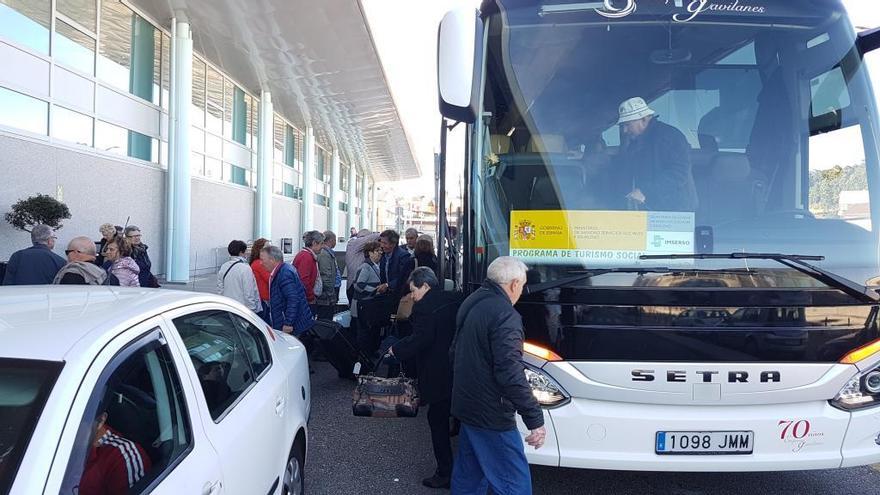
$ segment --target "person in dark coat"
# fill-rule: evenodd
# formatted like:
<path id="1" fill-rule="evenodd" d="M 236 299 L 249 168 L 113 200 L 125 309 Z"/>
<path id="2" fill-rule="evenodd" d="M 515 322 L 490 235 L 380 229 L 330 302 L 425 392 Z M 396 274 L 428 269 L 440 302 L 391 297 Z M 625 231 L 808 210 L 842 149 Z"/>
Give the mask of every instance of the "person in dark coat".
<path id="1" fill-rule="evenodd" d="M 698 201 L 690 160 L 690 146 L 681 131 L 658 120 L 655 113 L 642 98 L 637 97 L 626 100 L 620 105 L 618 123 L 627 139 L 619 157 L 623 172 L 619 175 L 624 182 L 617 189 L 623 193 L 630 209 L 656 211 L 692 212 L 696 210 Z"/>
<path id="2" fill-rule="evenodd" d="M 449 358 L 449 351 L 455 330 L 455 317 L 459 299 L 456 294 L 443 292 L 435 273 L 429 267 L 418 267 L 412 272 L 409 283 L 410 290 L 415 302 L 410 319 L 413 330 L 411 335 L 394 343 L 388 353 L 403 360 L 417 359 L 420 401 L 429 406 L 427 418 L 431 432 L 433 451 L 438 466 L 434 475 L 422 481 L 423 485 L 432 488 L 448 488 L 452 471 L 452 454 L 449 429 L 450 423 L 450 400 L 452 388 L 452 379 Z"/>
<path id="3" fill-rule="evenodd" d="M 272 328 L 296 336 L 302 335 L 314 326 L 314 321 L 306 299 L 305 292 L 299 277 L 292 265 L 284 263 L 282 250 L 277 246 L 265 246 L 260 253 L 260 259 L 266 269 L 270 274 L 269 290 L 270 304 L 270 319 Z"/>
<path id="4" fill-rule="evenodd" d="M 149 287 L 156 288 L 160 286 L 151 271 L 151 261 L 148 254 L 148 246 L 142 242 L 142 233 L 138 226 L 130 225 L 125 228 L 124 235 L 128 239 L 132 246 L 132 257 L 137 264 L 140 270 L 138 275 L 140 287 Z"/>
<path id="5" fill-rule="evenodd" d="M 414 251 L 415 265 L 418 267 L 427 267 L 436 273 L 438 266 L 438 261 L 436 256 L 434 253 L 434 246 L 432 238 L 427 235 L 422 235 L 416 240 Z"/>
<path id="6" fill-rule="evenodd" d="M 105 262 L 103 255 L 105 249 L 108 242 L 112 241 L 116 236 L 121 234 L 123 227 L 114 225 L 106 222 L 99 227 L 99 231 L 103 237 L 100 240 L 95 242 L 95 250 L 97 254 L 94 262 L 98 267 L 103 267 Z"/>
<path id="7" fill-rule="evenodd" d="M 52 251 L 57 239 L 52 228 L 46 225 L 39 224 L 33 227 L 31 233 L 32 247 L 16 251 L 9 259 L 2 285 L 33 285 L 52 284 L 55 277 L 59 270 L 66 264 L 66 260 Z"/>
<path id="8" fill-rule="evenodd" d="M 519 413 L 530 432 L 524 441 L 536 449 L 542 447 L 546 435 L 543 412 L 533 394 L 524 372 L 523 357 L 524 331 L 520 315 L 514 308 L 526 282 L 526 266 L 516 258 L 503 256 L 495 259 L 488 267 L 486 281 L 463 302 L 456 316 L 457 332 L 452 346 L 453 384 L 451 412 L 461 423 L 458 452 L 454 465 L 451 487 L 453 493 L 485 493 L 487 483 L 494 493 L 513 494 L 531 494 L 531 479 L 522 439 L 517 430 L 515 414 Z"/>

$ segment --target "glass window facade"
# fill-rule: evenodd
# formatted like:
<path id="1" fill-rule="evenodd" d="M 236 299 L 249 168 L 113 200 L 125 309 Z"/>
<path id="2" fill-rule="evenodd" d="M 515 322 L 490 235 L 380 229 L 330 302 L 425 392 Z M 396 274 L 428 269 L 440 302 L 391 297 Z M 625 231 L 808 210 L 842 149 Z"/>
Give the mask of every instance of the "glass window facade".
<path id="1" fill-rule="evenodd" d="M 97 66 L 97 74 L 100 79 L 124 91 L 128 91 L 131 65 L 132 31 L 132 20 L 133 12 L 127 7 L 117 1 L 108 0 L 103 2 L 101 8 L 101 33 L 99 39 L 99 52 Z"/>
<path id="2" fill-rule="evenodd" d="M 78 113 L 59 106 L 53 106 L 52 112 L 53 112 L 50 135 L 55 138 L 79 145 L 91 147 L 94 145 L 93 134 L 93 119 L 89 116 Z"/>
<path id="3" fill-rule="evenodd" d="M 224 113 L 223 90 L 223 78 L 220 73 L 212 68 L 208 67 L 206 73 L 207 89 L 206 87 L 207 100 L 206 98 L 207 107 L 205 128 L 209 131 L 218 134 L 222 134 L 223 130 L 223 117 Z"/>
<path id="4" fill-rule="evenodd" d="M 0 125 L 21 129 L 36 134 L 46 135 L 48 130 L 48 104 L 38 99 L 27 96 L 23 94 L 0 87 L 0 106 L 3 110 L 0 114 Z"/>
<path id="5" fill-rule="evenodd" d="M 106 152 L 152 162 L 158 162 L 157 144 L 154 138 L 99 120 L 95 124 L 94 147 L 100 151 Z"/>
<path id="6" fill-rule="evenodd" d="M 58 63 L 75 69 L 89 75 L 94 75 L 95 59 L 95 39 L 83 32 L 60 20 L 56 20 L 56 29 L 53 48 L 53 56 Z"/>
<path id="7" fill-rule="evenodd" d="M 45 55 L 49 55 L 51 16 L 51 0 L 0 0 L 0 36 L 13 42 L 18 45 L 23 46 Z"/>

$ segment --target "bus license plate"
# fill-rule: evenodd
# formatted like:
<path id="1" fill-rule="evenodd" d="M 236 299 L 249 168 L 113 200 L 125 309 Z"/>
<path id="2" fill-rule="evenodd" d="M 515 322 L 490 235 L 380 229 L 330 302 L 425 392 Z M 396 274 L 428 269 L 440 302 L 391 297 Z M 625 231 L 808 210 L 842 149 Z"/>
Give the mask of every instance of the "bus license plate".
<path id="1" fill-rule="evenodd" d="M 660 454 L 720 455 L 741 454 L 749 454 L 753 453 L 754 435 L 753 431 L 661 431 L 656 433 L 656 446 L 655 453 Z"/>

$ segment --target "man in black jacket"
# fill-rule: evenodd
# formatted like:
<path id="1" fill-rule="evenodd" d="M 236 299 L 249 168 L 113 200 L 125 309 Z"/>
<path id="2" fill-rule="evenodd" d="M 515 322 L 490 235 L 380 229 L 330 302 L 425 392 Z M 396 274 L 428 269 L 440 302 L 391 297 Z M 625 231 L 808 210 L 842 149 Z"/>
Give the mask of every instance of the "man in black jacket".
<path id="1" fill-rule="evenodd" d="M 636 97 L 620 103 L 618 123 L 627 139 L 621 150 L 620 157 L 623 173 L 619 175 L 625 183 L 620 187 L 631 209 L 639 210 L 684 212 L 695 211 L 698 201 L 690 160 L 690 147 L 683 133 L 674 127 L 657 120 L 654 110 L 649 107 L 642 98 Z"/>
<path id="2" fill-rule="evenodd" d="M 3 285 L 31 285 L 52 284 L 57 273 L 66 263 L 65 259 L 53 252 L 57 238 L 52 228 L 46 225 L 38 224 L 33 227 L 31 231 L 32 247 L 14 252 L 8 262 L 4 278 Z"/>
<path id="3" fill-rule="evenodd" d="M 412 272 L 409 284 L 411 293 L 415 302 L 410 319 L 414 331 L 411 335 L 393 344 L 388 353 L 404 360 L 417 359 L 420 399 L 423 404 L 430 406 L 427 415 L 437 467 L 434 475 L 422 481 L 423 485 L 432 488 L 449 488 L 452 471 L 452 453 L 450 437 L 450 401 L 452 386 L 452 376 L 449 358 L 449 352 L 456 325 L 456 311 L 461 301 L 457 293 L 443 292 L 435 273 L 427 267 L 419 267 Z"/>
<path id="4" fill-rule="evenodd" d="M 462 422 L 458 453 L 455 463 L 452 482 L 452 493 L 485 493 L 487 484 L 498 495 L 531 494 L 530 474 L 521 439 L 516 427 L 515 414 L 519 413 L 530 432 L 524 441 L 536 449 L 543 446 L 545 435 L 543 414 L 525 377 L 522 359 L 524 332 L 520 315 L 514 308 L 526 282 L 526 266 L 518 259 L 511 257 L 498 257 L 488 266 L 486 282 L 462 303 L 457 315 L 457 332 L 453 346 L 453 375 L 452 414 Z"/>

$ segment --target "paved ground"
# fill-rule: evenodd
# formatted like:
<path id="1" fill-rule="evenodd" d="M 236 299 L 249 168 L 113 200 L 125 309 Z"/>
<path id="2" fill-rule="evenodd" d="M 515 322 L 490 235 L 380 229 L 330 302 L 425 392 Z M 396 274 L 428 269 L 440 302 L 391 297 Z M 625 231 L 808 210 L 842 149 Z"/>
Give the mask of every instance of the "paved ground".
<path id="1" fill-rule="evenodd" d="M 427 423 L 422 410 L 417 418 L 397 419 L 356 418 L 351 414 L 350 403 L 354 382 L 338 379 L 334 370 L 327 363 L 315 363 L 316 374 L 312 375 L 312 413 L 309 450 L 306 473 L 307 491 L 310 495 L 327 494 L 419 495 L 449 493 L 442 490 L 431 490 L 421 486 L 420 480 L 433 472 L 434 466 Z M 773 473 L 674 473 L 595 471 L 537 467 L 532 468 L 534 493 L 568 495 L 590 493 L 613 495 L 636 495 L 655 494 L 688 495 L 708 494 L 729 495 L 740 494 L 755 495 L 844 493 L 848 495 L 877 495 L 880 491 L 880 466 L 841 470 Z"/>
<path id="2" fill-rule="evenodd" d="M 312 375 L 312 414 L 309 436 L 309 455 L 306 473 L 307 493 L 335 495 L 412 495 L 449 493 L 442 490 L 433 490 L 422 487 L 419 480 L 433 473 L 434 465 L 427 422 L 422 411 L 417 418 L 397 419 L 356 418 L 351 413 L 351 394 L 355 382 L 338 379 L 334 370 L 328 363 L 315 363 L 316 374 Z M 532 467 L 533 493 L 568 495 L 590 493 L 613 495 L 644 495 L 648 494 L 681 495 L 736 495 L 819 494 L 842 493 L 849 495 L 877 495 L 880 491 L 880 465 L 840 470 L 770 473 L 683 473 L 603 471 Z M 216 283 L 216 275 L 199 277 L 186 286 L 166 286 L 170 288 L 213 292 Z"/>

